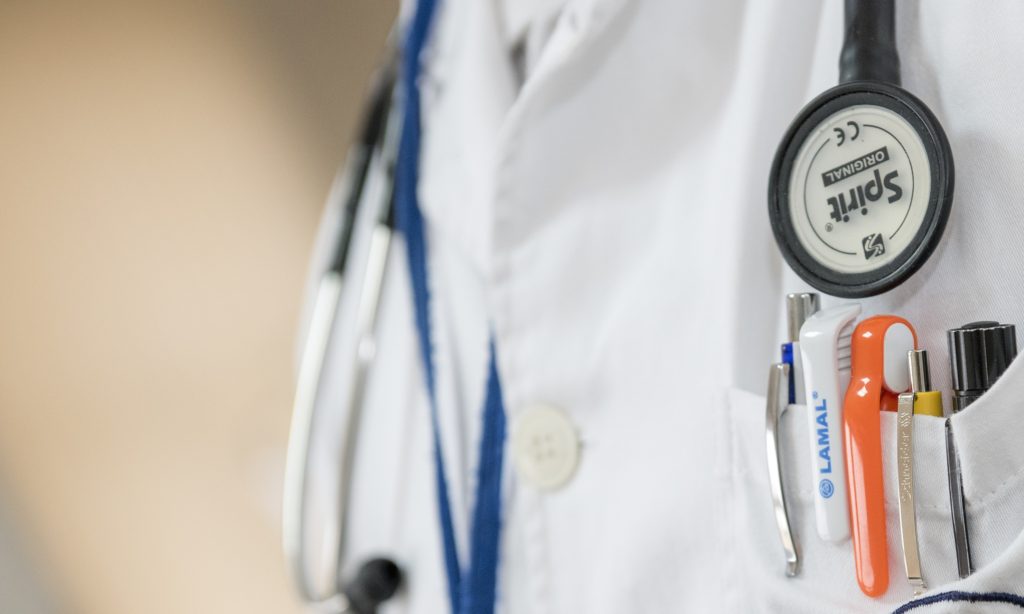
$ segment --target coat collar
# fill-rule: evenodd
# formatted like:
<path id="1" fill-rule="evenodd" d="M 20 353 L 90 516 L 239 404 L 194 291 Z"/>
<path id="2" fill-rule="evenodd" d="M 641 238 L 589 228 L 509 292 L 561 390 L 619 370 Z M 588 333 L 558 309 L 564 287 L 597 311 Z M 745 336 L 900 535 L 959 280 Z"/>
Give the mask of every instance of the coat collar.
<path id="1" fill-rule="evenodd" d="M 428 224 L 428 232 L 437 239 L 452 242 L 483 276 L 490 271 L 494 209 L 501 196 L 497 178 L 509 152 L 507 145 L 518 132 L 525 129 L 522 112 L 549 83 L 571 70 L 571 58 L 585 50 L 628 0 L 568 0 L 538 63 L 521 85 L 504 35 L 499 7 L 495 1 L 447 0 L 441 4 L 425 63 L 422 91 L 424 125 L 420 199 Z"/>

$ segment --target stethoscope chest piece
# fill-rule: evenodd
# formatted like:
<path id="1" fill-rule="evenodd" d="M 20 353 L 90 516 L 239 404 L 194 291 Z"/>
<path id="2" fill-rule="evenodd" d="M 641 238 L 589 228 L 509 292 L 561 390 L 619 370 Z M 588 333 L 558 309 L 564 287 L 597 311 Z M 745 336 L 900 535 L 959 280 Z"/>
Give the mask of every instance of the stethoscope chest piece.
<path id="1" fill-rule="evenodd" d="M 950 145 L 938 120 L 920 100 L 898 86 L 878 81 L 851 81 L 830 89 L 806 106 L 790 126 L 775 156 L 769 183 L 769 214 L 774 236 L 786 261 L 800 277 L 816 288 L 834 296 L 854 298 L 876 295 L 900 284 L 921 267 L 939 243 L 952 206 L 954 170 Z"/>

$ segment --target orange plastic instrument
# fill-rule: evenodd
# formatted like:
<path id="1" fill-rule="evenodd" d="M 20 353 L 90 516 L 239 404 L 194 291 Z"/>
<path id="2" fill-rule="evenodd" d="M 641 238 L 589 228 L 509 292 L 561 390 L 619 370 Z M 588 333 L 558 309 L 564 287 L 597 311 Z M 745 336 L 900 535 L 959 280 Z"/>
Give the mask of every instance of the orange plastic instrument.
<path id="1" fill-rule="evenodd" d="M 910 388 L 907 353 L 917 346 L 916 334 L 909 321 L 895 316 L 875 316 L 861 322 L 854 331 L 852 342 L 851 380 L 844 399 L 844 439 L 846 446 L 846 467 L 852 538 L 858 584 L 865 594 L 876 598 L 884 594 L 888 586 L 888 564 L 880 417 L 880 411 L 897 409 L 898 394 Z"/>

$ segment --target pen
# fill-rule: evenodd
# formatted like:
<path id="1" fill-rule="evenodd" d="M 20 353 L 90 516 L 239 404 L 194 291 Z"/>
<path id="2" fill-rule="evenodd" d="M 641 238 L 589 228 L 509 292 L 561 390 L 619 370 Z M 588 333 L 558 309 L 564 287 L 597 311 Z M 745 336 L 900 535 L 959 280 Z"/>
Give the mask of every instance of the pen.
<path id="1" fill-rule="evenodd" d="M 952 413 L 957 413 L 975 401 L 991 387 L 1006 369 L 1017 353 L 1015 326 L 991 321 L 982 321 L 968 324 L 947 332 L 953 384 Z M 952 520 L 959 578 L 967 578 L 972 571 L 969 536 L 967 528 L 961 470 L 951 420 L 947 419 L 945 423 L 947 467 Z"/>
<path id="2" fill-rule="evenodd" d="M 839 543 L 850 536 L 849 512 L 847 502 L 847 487 L 844 473 L 843 410 L 844 394 L 850 381 L 851 352 L 851 338 L 855 321 L 861 310 L 860 305 L 854 304 L 822 310 L 809 317 L 800 331 L 800 350 L 804 372 L 808 422 L 809 449 L 817 532 L 824 541 Z"/>
<path id="3" fill-rule="evenodd" d="M 785 574 L 789 577 L 795 577 L 799 571 L 799 554 L 790 521 L 782 474 L 782 463 L 780 455 L 779 430 L 782 414 L 787 408 L 791 393 L 789 389 L 790 367 L 787 363 L 777 363 L 770 366 L 766 411 L 766 447 L 769 481 L 775 518 L 786 560 Z"/>
<path id="4" fill-rule="evenodd" d="M 846 451 L 846 475 L 849 492 L 850 521 L 857 581 L 863 593 L 877 598 L 886 592 L 888 585 L 888 551 L 884 495 L 880 412 L 897 410 L 898 396 L 910 388 L 907 358 L 909 351 L 916 348 L 916 334 L 909 322 L 900 317 L 883 315 L 869 318 L 858 324 L 854 331 L 852 342 L 851 382 L 845 396 L 843 423 Z"/>
<path id="5" fill-rule="evenodd" d="M 793 404 L 804 404 L 806 400 L 802 360 L 799 348 L 800 330 L 807 318 L 817 312 L 820 307 L 819 295 L 815 293 L 791 293 L 786 296 L 787 322 L 788 333 L 787 342 L 781 346 L 782 362 L 789 365 L 789 396 L 788 403 Z"/>
<path id="6" fill-rule="evenodd" d="M 912 413 L 942 418 L 944 414 L 941 393 L 931 389 L 930 371 L 927 350 L 913 350 L 908 357 L 910 373 L 911 390 L 916 394 Z"/>
<path id="7" fill-rule="evenodd" d="M 897 452 L 898 498 L 901 541 L 906 576 L 916 595 L 923 593 L 927 588 L 922 573 L 916 523 L 916 508 L 914 488 L 913 437 L 913 415 L 918 414 L 942 417 L 941 393 L 931 390 L 926 350 L 912 350 L 907 353 L 911 392 L 899 395 L 897 414 Z"/>
<path id="8" fill-rule="evenodd" d="M 916 510 L 914 494 L 913 447 L 913 418 L 916 392 L 902 393 L 898 398 L 897 421 L 897 439 L 898 497 L 901 542 L 904 558 L 905 574 L 916 596 L 927 590 L 922 574 L 916 524 Z"/>

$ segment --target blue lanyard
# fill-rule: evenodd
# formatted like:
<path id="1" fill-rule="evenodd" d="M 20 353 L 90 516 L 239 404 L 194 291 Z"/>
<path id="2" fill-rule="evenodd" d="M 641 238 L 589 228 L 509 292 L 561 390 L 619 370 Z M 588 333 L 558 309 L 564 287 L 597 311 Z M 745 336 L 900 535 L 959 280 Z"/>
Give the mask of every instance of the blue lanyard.
<path id="1" fill-rule="evenodd" d="M 396 170 L 395 204 L 396 224 L 405 237 L 414 304 L 415 319 L 430 405 L 439 514 L 452 614 L 493 614 L 496 597 L 496 581 L 501 525 L 501 484 L 505 435 L 505 415 L 492 338 L 489 350 L 488 375 L 484 405 L 476 492 L 470 535 L 469 566 L 462 570 L 457 552 L 440 435 L 430 322 L 430 303 L 424 223 L 417 196 L 420 144 L 420 56 L 425 45 L 436 4 L 435 0 L 419 0 L 407 34 L 403 60 L 403 86 L 406 99 Z"/>

